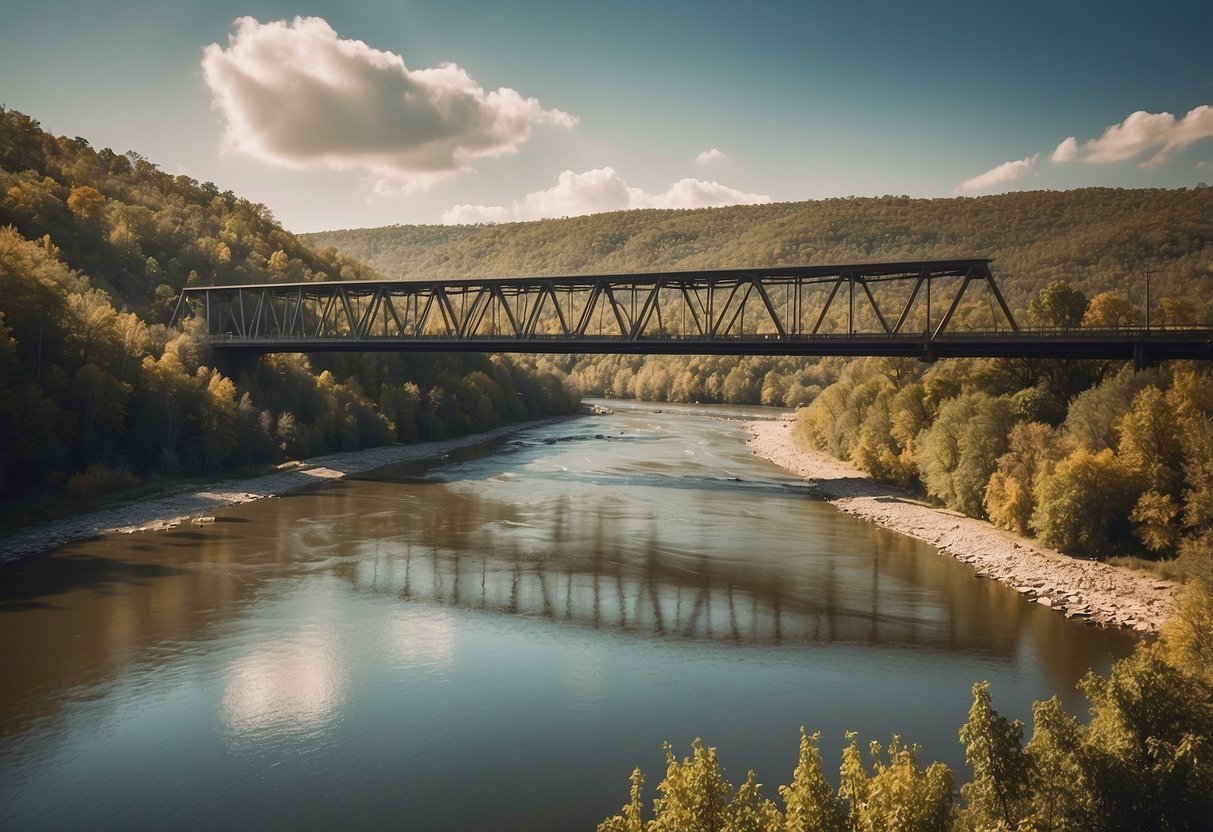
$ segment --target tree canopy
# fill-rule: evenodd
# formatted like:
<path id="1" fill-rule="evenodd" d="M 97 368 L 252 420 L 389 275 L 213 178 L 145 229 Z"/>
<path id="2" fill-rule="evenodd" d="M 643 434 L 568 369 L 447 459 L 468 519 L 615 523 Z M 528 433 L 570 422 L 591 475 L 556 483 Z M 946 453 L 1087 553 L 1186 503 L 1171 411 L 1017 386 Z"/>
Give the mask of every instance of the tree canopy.
<path id="1" fill-rule="evenodd" d="M 357 260 L 317 249 L 280 227 L 267 208 L 183 176 L 167 175 L 137 154 L 93 149 L 86 140 L 51 136 L 27 115 L 0 108 L 0 436 L 0 494 L 5 522 L 23 522 L 59 500 L 45 500 L 47 494 L 87 497 L 127 489 L 146 479 L 255 468 L 293 456 L 455 435 L 573 407 L 576 400 L 554 367 L 542 360 L 514 361 L 498 357 L 282 356 L 220 366 L 196 320 L 173 332 L 164 327 L 182 288 L 187 284 L 371 278 L 375 272 Z"/>

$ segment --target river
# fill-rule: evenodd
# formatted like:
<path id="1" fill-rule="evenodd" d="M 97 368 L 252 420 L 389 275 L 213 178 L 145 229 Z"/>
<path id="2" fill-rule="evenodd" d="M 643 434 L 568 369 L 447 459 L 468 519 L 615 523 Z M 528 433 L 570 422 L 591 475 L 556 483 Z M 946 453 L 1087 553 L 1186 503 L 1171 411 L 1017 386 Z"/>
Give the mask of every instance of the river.
<path id="1" fill-rule="evenodd" d="M 387 828 L 417 830 L 587 830 L 626 802 L 629 772 L 638 765 L 648 774 L 650 797 L 664 770 L 662 740 L 684 756 L 696 735 L 715 745 L 734 784 L 755 768 L 769 798 L 792 777 L 800 726 L 820 731 L 827 772 L 836 772 L 845 729 L 886 742 L 894 731 L 966 776 L 958 734 L 975 680 L 990 680 L 996 708 L 1028 722 L 1032 700 L 1058 693 L 1072 711 L 1086 712 L 1074 682 L 1132 648 L 1129 637 L 1068 621 L 924 545 L 856 520 L 807 495 L 802 483 L 748 453 L 738 411 L 684 408 L 630 409 L 538 427 L 438 462 L 391 469 L 221 511 L 212 523 L 92 540 L 0 568 L 0 826 L 25 830 L 79 828 Z"/>

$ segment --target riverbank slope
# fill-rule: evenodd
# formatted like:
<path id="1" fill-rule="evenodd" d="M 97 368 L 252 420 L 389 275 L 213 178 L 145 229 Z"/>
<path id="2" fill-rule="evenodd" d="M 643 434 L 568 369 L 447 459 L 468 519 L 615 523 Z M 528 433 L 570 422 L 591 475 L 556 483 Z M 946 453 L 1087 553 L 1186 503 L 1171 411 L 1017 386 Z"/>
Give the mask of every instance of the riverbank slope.
<path id="1" fill-rule="evenodd" d="M 475 446 L 532 427 L 566 417 L 506 425 L 489 431 L 446 440 L 408 445 L 394 445 L 326 455 L 282 465 L 275 472 L 248 478 L 232 478 L 202 485 L 185 485 L 165 493 L 55 520 L 0 537 L 0 561 L 6 561 L 50 550 L 69 542 L 109 534 L 168 528 L 193 518 L 203 517 L 217 508 L 280 495 L 321 482 L 403 463 L 438 458 L 455 450 Z"/>
<path id="2" fill-rule="evenodd" d="M 874 481 L 852 465 L 800 447 L 793 439 L 793 421 L 748 423 L 752 452 L 808 480 L 813 492 L 845 512 L 934 545 L 944 553 L 973 566 L 979 575 L 1006 583 L 1035 601 L 1072 618 L 1081 618 L 1097 625 L 1129 628 L 1141 632 L 1158 632 L 1173 608 L 1178 585 L 1147 574 L 1098 562 L 1069 557 L 976 519 L 948 510 L 928 506 L 898 487 Z"/>

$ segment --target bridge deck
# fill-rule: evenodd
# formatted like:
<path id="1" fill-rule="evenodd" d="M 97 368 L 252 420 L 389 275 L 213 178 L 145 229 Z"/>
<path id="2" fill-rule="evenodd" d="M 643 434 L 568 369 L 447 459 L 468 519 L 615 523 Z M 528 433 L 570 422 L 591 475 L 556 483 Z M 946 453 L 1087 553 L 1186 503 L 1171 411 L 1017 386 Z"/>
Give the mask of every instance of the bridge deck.
<path id="1" fill-rule="evenodd" d="M 226 352 L 260 354 L 283 352 L 393 351 L 565 354 L 741 355 L 804 356 L 900 356 L 931 360 L 965 357 L 1084 358 L 1120 359 L 1149 362 L 1173 359 L 1213 360 L 1213 329 L 1159 329 L 1129 328 L 1125 329 L 1084 331 L 1022 330 L 1018 332 L 978 332 L 929 338 L 922 336 L 884 336 L 864 333 L 803 337 L 747 336 L 708 339 L 677 336 L 631 340 L 619 338 L 568 338 L 561 336 L 537 336 L 527 339 L 480 337 L 415 336 L 406 340 L 388 337 L 295 339 L 266 337 L 216 336 L 210 341 L 213 348 Z"/>

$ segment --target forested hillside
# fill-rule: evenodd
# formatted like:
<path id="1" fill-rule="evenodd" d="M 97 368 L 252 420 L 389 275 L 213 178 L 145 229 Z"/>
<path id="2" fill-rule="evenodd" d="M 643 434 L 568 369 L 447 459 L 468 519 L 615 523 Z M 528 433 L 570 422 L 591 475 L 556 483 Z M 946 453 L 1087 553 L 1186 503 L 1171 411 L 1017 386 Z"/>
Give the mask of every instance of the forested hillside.
<path id="1" fill-rule="evenodd" d="M 984 257 L 994 258 L 993 269 L 1013 309 L 1023 309 L 1040 288 L 1061 279 L 1090 297 L 1107 290 L 1123 293 L 1140 308 L 1144 301 L 1144 272 L 1152 271 L 1156 296 L 1184 297 L 1213 267 L 1213 187 L 1190 190 L 1087 189 L 1061 192 L 1026 192 L 976 198 L 924 199 L 891 196 L 689 210 L 641 210 L 535 222 L 472 226 L 398 226 L 303 235 L 306 240 L 366 261 L 386 277 L 410 279 L 621 272 Z M 1172 317 L 1213 312 L 1213 289 L 1205 288 L 1203 309 L 1171 309 Z"/>
<path id="2" fill-rule="evenodd" d="M 181 288 L 186 284 L 366 278 L 375 273 L 358 261 L 314 248 L 280 226 L 267 208 L 187 177 L 169 175 L 136 154 L 93 149 L 86 139 L 51 136 L 25 114 L 0 109 L 0 437 L 0 486 L 5 522 L 23 522 L 60 496 L 86 497 L 134 486 L 142 480 L 256 467 L 292 456 L 452 435 L 573 407 L 576 401 L 553 371 L 530 369 L 503 358 L 327 357 L 280 356 L 219 368 L 197 330 L 167 331 L 165 325 Z"/>

